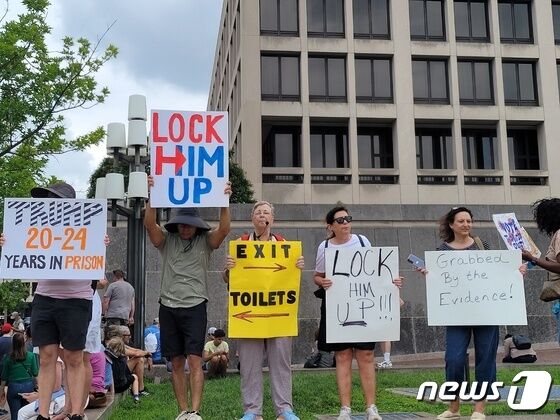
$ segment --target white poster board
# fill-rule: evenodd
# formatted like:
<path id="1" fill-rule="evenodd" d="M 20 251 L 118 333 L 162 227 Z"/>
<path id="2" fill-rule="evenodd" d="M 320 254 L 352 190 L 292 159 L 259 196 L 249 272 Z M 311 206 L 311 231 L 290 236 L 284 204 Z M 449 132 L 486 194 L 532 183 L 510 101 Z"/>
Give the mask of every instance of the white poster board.
<path id="1" fill-rule="evenodd" d="M 4 207 L 4 229 L 5 243 L 1 250 L 0 267 L 0 278 L 9 279 L 42 280 L 52 279 L 73 280 L 98 280 L 105 276 L 106 248 L 104 241 L 107 223 L 107 200 L 83 199 L 31 199 L 7 198 Z"/>
<path id="2" fill-rule="evenodd" d="M 527 320 L 523 279 L 519 269 L 522 263 L 520 251 L 504 250 L 487 251 L 473 250 L 471 251 L 430 251 L 425 253 L 427 273 L 426 282 L 428 321 L 429 326 L 492 325 L 527 325 Z"/>
<path id="3" fill-rule="evenodd" d="M 503 214 L 493 214 L 492 217 L 498 231 L 508 249 L 512 250 L 519 249 L 519 250 L 524 249 L 531 253 L 534 257 L 538 258 L 541 256 L 541 252 L 527 232 L 520 224 L 517 219 L 515 213 L 507 213 Z"/>
<path id="4" fill-rule="evenodd" d="M 170 110 L 152 110 L 151 115 L 150 149 L 151 153 L 151 174 L 155 181 L 150 193 L 150 203 L 153 208 L 170 207 L 229 207 L 229 196 L 223 192 L 229 178 L 228 153 L 228 114 L 223 112 L 174 111 Z"/>
<path id="5" fill-rule="evenodd" d="M 354 247 L 338 249 L 330 248 L 325 249 L 325 259 L 326 277 L 334 283 L 326 292 L 326 342 L 331 343 L 396 341 L 400 340 L 400 317 L 399 290 L 391 281 L 399 276 L 398 247 Z"/>

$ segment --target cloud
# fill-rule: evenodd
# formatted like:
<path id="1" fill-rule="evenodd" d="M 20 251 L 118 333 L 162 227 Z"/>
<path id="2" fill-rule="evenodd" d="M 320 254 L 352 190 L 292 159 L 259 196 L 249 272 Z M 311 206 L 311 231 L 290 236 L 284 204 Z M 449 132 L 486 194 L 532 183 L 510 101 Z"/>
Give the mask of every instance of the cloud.
<path id="1" fill-rule="evenodd" d="M 51 5 L 52 19 L 57 21 L 56 33 L 76 37 L 82 36 L 95 41 L 114 21 L 115 23 L 106 36 L 107 43 L 116 45 L 120 52 L 117 61 L 134 78 L 141 79 L 162 80 L 198 94 L 208 93 L 221 12 L 221 0 L 160 0 L 156 2 L 147 0 L 79 0 L 58 0 Z"/>
<path id="2" fill-rule="evenodd" d="M 132 94 L 146 95 L 148 112 L 152 109 L 205 110 L 206 106 L 221 9 L 221 0 L 162 0 L 155 2 L 144 0 L 82 0 L 78 2 L 67 0 L 58 0 L 50 6 L 48 21 L 54 30 L 48 42 L 53 49 L 64 35 L 69 35 L 75 38 L 82 36 L 95 41 L 113 21 L 117 21 L 107 34 L 102 47 L 110 43 L 115 44 L 120 50 L 118 57 L 105 65 L 95 78 L 101 86 L 107 86 L 111 92 L 106 102 L 87 110 L 81 109 L 64 113 L 68 138 L 74 138 L 111 122 L 127 122 L 128 97 Z M 46 170 L 46 175 L 54 175 L 73 184 L 78 192 L 78 196 L 83 198 L 87 192 L 89 177 L 106 155 L 105 143 L 78 153 L 71 153 L 51 158 Z"/>

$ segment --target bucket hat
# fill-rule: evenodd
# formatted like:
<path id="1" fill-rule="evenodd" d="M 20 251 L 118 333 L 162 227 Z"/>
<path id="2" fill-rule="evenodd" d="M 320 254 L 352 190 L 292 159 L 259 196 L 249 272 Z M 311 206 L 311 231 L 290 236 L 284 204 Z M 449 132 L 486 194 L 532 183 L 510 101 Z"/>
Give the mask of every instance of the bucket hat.
<path id="1" fill-rule="evenodd" d="M 31 196 L 34 198 L 47 198 L 50 192 L 52 194 L 59 198 L 76 198 L 76 192 L 72 186 L 64 182 L 58 182 L 53 184 L 48 187 L 36 187 L 31 190 Z"/>
<path id="2" fill-rule="evenodd" d="M 176 212 L 171 218 L 168 223 L 164 224 L 165 229 L 169 232 L 174 233 L 178 232 L 177 224 L 184 224 L 192 226 L 204 230 L 210 230 L 211 228 L 199 215 L 198 208 L 179 208 Z"/>

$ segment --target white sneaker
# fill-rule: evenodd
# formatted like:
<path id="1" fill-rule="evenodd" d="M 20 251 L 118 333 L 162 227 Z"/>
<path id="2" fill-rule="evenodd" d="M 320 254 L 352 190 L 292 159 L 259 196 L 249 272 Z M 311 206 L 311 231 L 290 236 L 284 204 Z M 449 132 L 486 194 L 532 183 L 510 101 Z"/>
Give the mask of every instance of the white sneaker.
<path id="1" fill-rule="evenodd" d="M 381 369 L 387 368 L 391 368 L 392 366 L 392 362 L 390 361 L 383 361 L 378 363 L 377 362 L 377 367 Z"/>
<path id="2" fill-rule="evenodd" d="M 350 407 L 348 407 L 342 406 L 339 415 L 337 418 L 337 420 L 352 420 L 351 417 L 351 411 Z"/>
<path id="3" fill-rule="evenodd" d="M 382 418 L 379 414 L 378 410 L 375 404 L 373 404 L 367 409 L 366 414 L 366 420 L 382 420 Z"/>
<path id="4" fill-rule="evenodd" d="M 196 412 L 190 412 L 192 413 L 188 413 L 186 419 L 189 420 L 202 420 L 202 417 Z"/>
<path id="5" fill-rule="evenodd" d="M 188 418 L 189 413 L 187 411 L 183 411 L 174 419 L 177 420 L 187 420 Z"/>

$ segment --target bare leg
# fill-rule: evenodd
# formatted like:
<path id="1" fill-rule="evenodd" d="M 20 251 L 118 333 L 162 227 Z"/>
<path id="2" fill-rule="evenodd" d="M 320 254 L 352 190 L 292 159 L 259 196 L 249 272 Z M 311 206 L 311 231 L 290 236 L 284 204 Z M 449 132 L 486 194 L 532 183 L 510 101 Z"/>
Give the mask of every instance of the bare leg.
<path id="1" fill-rule="evenodd" d="M 83 415 L 85 409 L 87 398 L 88 398 L 91 386 L 93 374 L 91 363 L 90 361 L 91 355 L 90 353 L 83 351 L 83 359 L 85 375 L 84 385 L 83 398 L 83 402 L 80 409 Z"/>
<path id="2" fill-rule="evenodd" d="M 135 374 L 138 378 L 139 385 L 139 389 L 142 390 L 144 389 L 144 371 L 145 359 L 141 357 L 136 357 L 128 360 L 127 364 L 131 372 Z"/>
<path id="3" fill-rule="evenodd" d="M 70 414 L 75 415 L 81 415 L 84 398 L 83 394 L 84 390 L 85 370 L 83 360 L 83 350 L 71 351 L 64 349 L 64 357 L 67 373 L 67 381 L 69 386 L 67 392 L 69 390 L 72 409 Z"/>
<path id="4" fill-rule="evenodd" d="M 38 378 L 39 400 L 39 413 L 44 417 L 49 417 L 49 409 L 52 393 L 54 389 L 56 374 L 56 365 L 58 354 L 58 344 L 52 344 L 50 345 L 42 346 L 39 348 L 40 360 L 40 366 Z"/>
<path id="5" fill-rule="evenodd" d="M 172 365 L 172 380 L 173 388 L 180 412 L 188 410 L 187 398 L 186 393 L 186 378 L 184 370 L 185 368 L 185 357 L 181 355 L 175 356 L 171 359 Z"/>
<path id="6" fill-rule="evenodd" d="M 202 357 L 194 355 L 188 355 L 188 362 L 190 370 L 190 383 L 192 403 L 192 409 L 195 411 L 199 411 L 201 404 L 202 394 L 204 383 L 204 376 L 202 368 Z"/>
<path id="7" fill-rule="evenodd" d="M 358 363 L 360 379 L 367 407 L 368 407 L 376 402 L 376 383 L 373 350 L 356 350 L 356 359 Z"/>
<path id="8" fill-rule="evenodd" d="M 341 406 L 345 406 L 350 407 L 351 401 L 352 364 L 353 354 L 353 349 L 348 349 L 335 352 L 336 364 L 336 376 L 339 395 Z"/>

